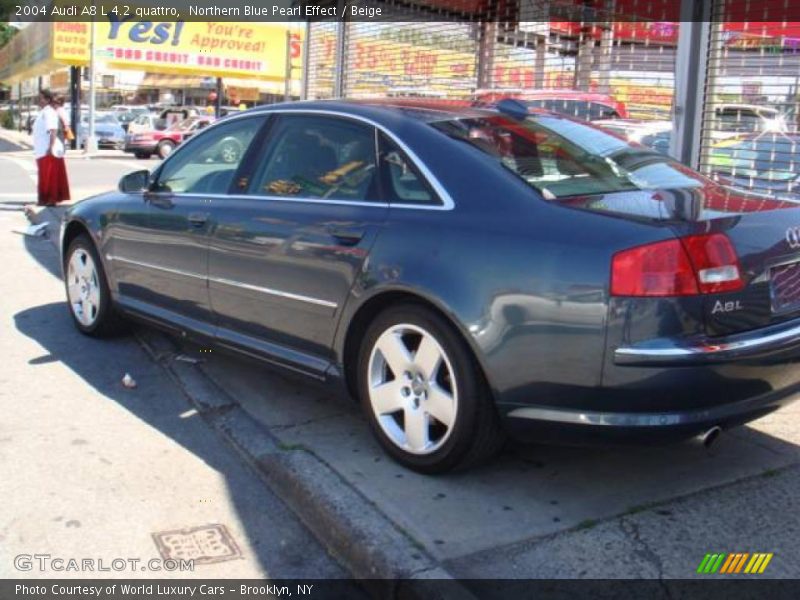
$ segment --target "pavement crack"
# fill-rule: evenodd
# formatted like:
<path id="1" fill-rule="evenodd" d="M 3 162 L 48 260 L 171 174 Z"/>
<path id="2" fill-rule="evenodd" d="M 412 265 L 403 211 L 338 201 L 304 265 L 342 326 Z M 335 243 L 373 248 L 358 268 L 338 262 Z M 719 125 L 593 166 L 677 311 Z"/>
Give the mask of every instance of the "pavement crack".
<path id="1" fill-rule="evenodd" d="M 641 536 L 641 534 L 638 523 L 633 519 L 624 516 L 619 518 L 619 527 L 623 534 L 630 539 L 638 550 L 640 555 L 648 562 L 654 566 L 657 572 L 657 580 L 659 585 L 663 591 L 666 598 L 672 600 L 672 595 L 668 586 L 664 578 L 664 568 L 662 559 Z"/>

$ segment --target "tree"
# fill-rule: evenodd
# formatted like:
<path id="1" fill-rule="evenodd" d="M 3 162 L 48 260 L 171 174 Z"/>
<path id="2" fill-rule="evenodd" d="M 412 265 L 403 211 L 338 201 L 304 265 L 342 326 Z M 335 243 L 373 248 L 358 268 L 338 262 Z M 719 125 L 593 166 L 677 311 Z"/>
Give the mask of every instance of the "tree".
<path id="1" fill-rule="evenodd" d="M 17 33 L 17 29 L 4 22 L 0 22 L 0 48 L 6 45 L 11 38 Z"/>

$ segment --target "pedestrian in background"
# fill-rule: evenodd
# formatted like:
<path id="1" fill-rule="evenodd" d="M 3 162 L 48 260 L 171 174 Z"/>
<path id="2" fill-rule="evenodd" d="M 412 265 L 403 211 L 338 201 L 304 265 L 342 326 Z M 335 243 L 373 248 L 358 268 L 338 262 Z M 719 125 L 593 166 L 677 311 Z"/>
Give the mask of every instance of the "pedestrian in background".
<path id="1" fill-rule="evenodd" d="M 59 138 L 60 119 L 56 109 L 53 104 L 54 97 L 50 89 L 44 89 L 39 94 L 39 101 L 40 111 L 33 125 L 33 147 L 38 169 L 38 199 L 37 204 L 41 206 L 52 206 L 62 201 L 71 199 L 64 158 L 64 145 L 63 140 Z"/>

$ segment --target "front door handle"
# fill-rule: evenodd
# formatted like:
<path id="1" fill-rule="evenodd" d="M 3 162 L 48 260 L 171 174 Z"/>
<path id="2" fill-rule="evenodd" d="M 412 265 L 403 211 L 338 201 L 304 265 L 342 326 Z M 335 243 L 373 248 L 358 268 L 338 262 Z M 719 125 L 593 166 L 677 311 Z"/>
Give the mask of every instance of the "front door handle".
<path id="1" fill-rule="evenodd" d="M 195 213 L 190 213 L 188 216 L 188 221 L 193 225 L 199 227 L 205 225 L 208 219 L 209 215 L 208 213 L 197 212 Z"/>
<path id="2" fill-rule="evenodd" d="M 330 229 L 330 235 L 343 245 L 350 246 L 358 244 L 363 238 L 365 234 L 365 231 L 361 229 L 344 227 L 335 227 Z"/>

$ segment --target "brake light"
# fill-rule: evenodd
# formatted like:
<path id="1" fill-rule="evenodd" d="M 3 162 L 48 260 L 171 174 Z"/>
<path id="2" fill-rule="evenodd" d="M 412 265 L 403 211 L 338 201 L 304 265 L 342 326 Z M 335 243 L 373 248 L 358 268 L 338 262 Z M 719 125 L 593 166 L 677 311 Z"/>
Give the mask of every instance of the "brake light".
<path id="1" fill-rule="evenodd" d="M 648 244 L 617 253 L 612 260 L 611 296 L 654 297 L 686 296 L 734 291 L 743 288 L 738 258 L 730 241 L 724 234 L 715 233 L 687 237 Z"/>
<path id="2" fill-rule="evenodd" d="M 688 253 L 696 272 L 701 293 L 709 294 L 734 291 L 744 288 L 738 257 L 728 237 L 720 233 L 711 234 L 683 237 L 682 241 Z"/>

